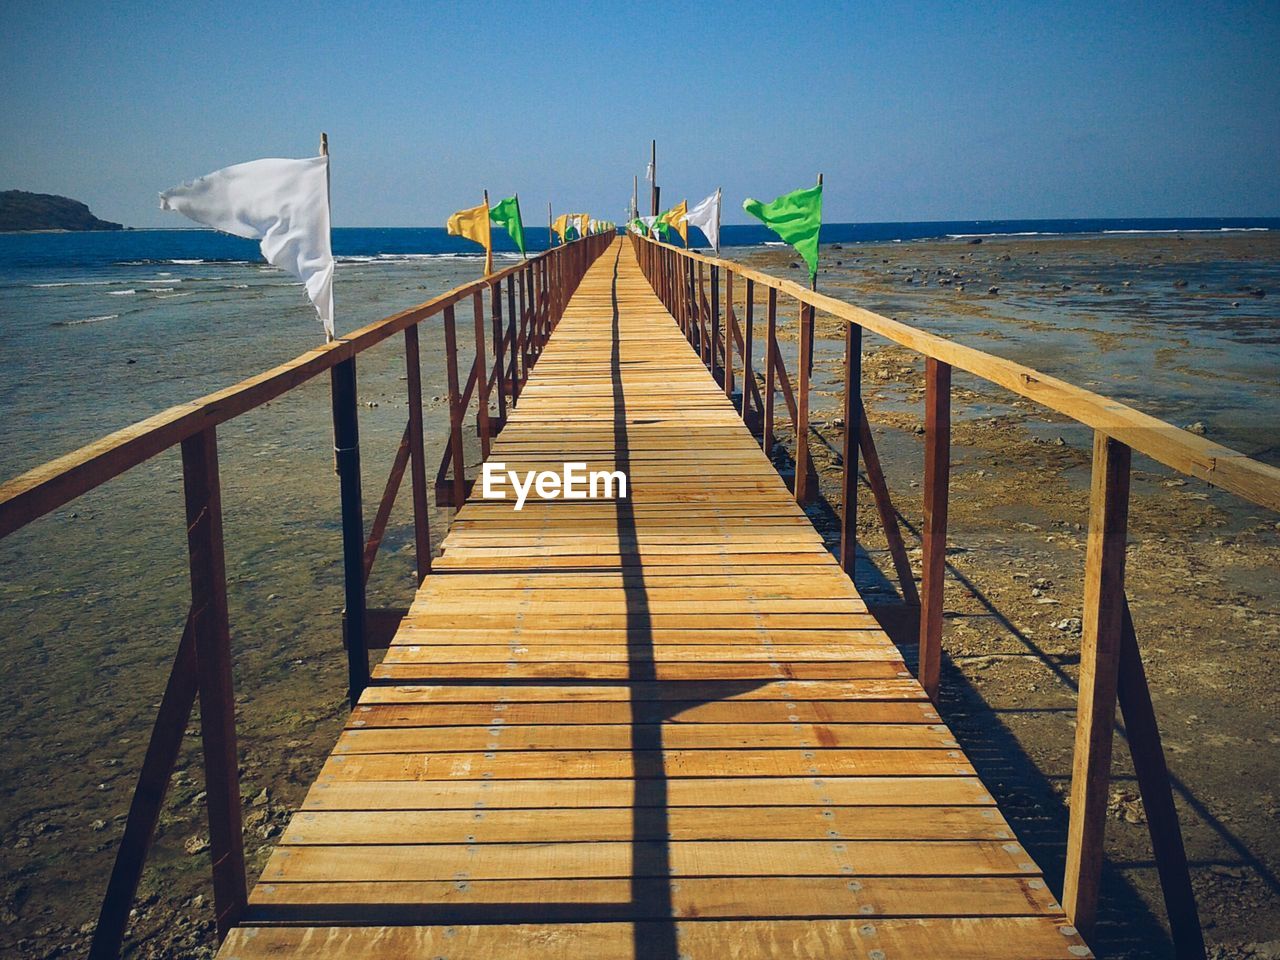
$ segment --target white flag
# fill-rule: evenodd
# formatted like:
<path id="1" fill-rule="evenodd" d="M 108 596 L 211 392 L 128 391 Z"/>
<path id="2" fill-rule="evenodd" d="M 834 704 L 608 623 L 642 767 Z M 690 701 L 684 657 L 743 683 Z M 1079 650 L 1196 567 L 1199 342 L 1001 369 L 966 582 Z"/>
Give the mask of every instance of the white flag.
<path id="1" fill-rule="evenodd" d="M 233 235 L 261 241 L 261 251 L 267 261 L 301 279 L 329 336 L 334 332 L 332 292 L 334 265 L 331 247 L 327 156 L 304 159 L 264 159 L 230 166 L 160 194 L 161 209 L 177 211 L 198 222 Z"/>
<path id="2" fill-rule="evenodd" d="M 646 180 L 651 183 L 654 181 L 654 165 L 652 160 L 647 164 L 646 173 Z"/>
<path id="3" fill-rule="evenodd" d="M 721 209 L 721 191 L 718 187 L 716 192 L 703 200 L 687 212 L 683 219 L 692 226 L 698 227 L 705 235 L 715 250 L 719 253 L 719 236 Z"/>
<path id="4" fill-rule="evenodd" d="M 655 225 L 658 218 L 655 214 L 648 216 L 644 216 L 639 218 L 649 232 L 650 236 L 654 239 L 658 239 L 658 233 Z"/>

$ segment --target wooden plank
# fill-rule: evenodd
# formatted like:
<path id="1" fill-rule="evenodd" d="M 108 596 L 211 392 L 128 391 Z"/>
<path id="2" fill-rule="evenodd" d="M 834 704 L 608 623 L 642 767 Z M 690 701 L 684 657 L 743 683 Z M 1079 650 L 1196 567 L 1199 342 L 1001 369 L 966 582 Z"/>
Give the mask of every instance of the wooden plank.
<path id="1" fill-rule="evenodd" d="M 700 702 L 610 701 L 509 703 L 406 703 L 360 704 L 347 721 L 348 728 L 371 729 L 408 726 L 439 727 L 492 725 L 496 720 L 512 725 L 564 724 L 665 723 L 669 734 L 672 726 L 695 724 L 868 723 L 935 723 L 940 719 L 932 705 L 921 701 L 905 701 L 780 700 L 774 701 Z"/>
<path id="2" fill-rule="evenodd" d="M 461 752 L 427 755 L 374 754 L 330 755 L 319 776 L 319 780 L 546 779 L 728 777 L 741 774 L 784 776 L 974 776 L 974 770 L 959 751 L 943 749 L 782 749 L 630 751 L 632 750 L 562 750 Z"/>
<path id="3" fill-rule="evenodd" d="M 431 544 L 429 507 L 423 430 L 421 372 L 418 329 L 415 325 L 405 328 L 406 373 L 409 419 L 408 427 L 411 458 L 411 486 L 413 501 L 416 573 L 419 587 L 431 569 Z"/>
<path id="4" fill-rule="evenodd" d="M 1077 721 L 1072 771 L 1071 803 L 1063 893 L 1064 907 L 1073 924 L 1088 935 L 1096 919 L 1109 788 L 1118 673 L 1125 599 L 1124 584 L 1131 454 L 1129 448 L 1099 432 L 1095 436 L 1085 577 Z"/>
<path id="5" fill-rule="evenodd" d="M 675 881 L 650 880 L 636 887 L 635 881 L 622 879 L 572 880 L 501 880 L 268 883 L 258 884 L 250 898 L 251 919 L 262 923 L 303 919 L 311 922 L 411 923 L 447 922 L 460 916 L 511 922 L 556 919 L 564 923 L 598 920 L 751 918 L 764 914 L 779 917 L 832 918 L 855 916 L 863 919 L 916 916 L 925 902 L 932 916 L 1025 916 L 1029 914 L 1052 914 L 1059 909 L 1043 881 L 1018 877 L 974 877 L 959 886 L 953 878 L 875 876 L 851 881 L 842 877 L 774 877 L 762 884 L 758 879 L 737 877 L 685 878 Z"/>
<path id="6" fill-rule="evenodd" d="M 944 596 L 950 463 L 950 367 L 931 358 L 926 361 L 925 463 L 922 552 L 921 607 L 919 658 L 919 679 L 930 699 L 937 700 L 941 657 L 941 640 Z"/>
<path id="7" fill-rule="evenodd" d="M 215 906 L 215 918 L 219 939 L 238 923 L 247 900 L 230 641 L 217 445 L 214 429 L 210 428 L 182 442 L 182 452 L 191 591 L 190 621 L 198 690 Z"/>
<path id="8" fill-rule="evenodd" d="M 688 960 L 773 960 L 778 957 L 845 957 L 872 960 L 934 956 L 957 960 L 1038 960 L 1092 957 L 1076 933 L 1050 917 L 935 917 L 926 919 L 732 920 L 657 921 L 629 923 L 525 924 L 486 923 L 427 926 L 377 926 L 255 927 L 234 933 L 224 952 L 228 959 L 361 957 L 371 960 L 412 957 L 520 957 L 526 960 L 642 960 L 654 957 L 654 946 L 677 939 L 679 956 Z"/>
<path id="9" fill-rule="evenodd" d="M 638 792 L 632 779 L 563 779 L 549 780 L 363 781 L 318 781 L 312 785 L 304 804 L 304 810 L 475 810 L 573 808 L 590 810 L 617 806 L 634 810 L 656 807 L 652 794 Z M 793 805 L 844 806 L 993 805 L 994 801 L 978 779 L 970 777 L 809 777 L 745 776 L 730 778 L 682 778 L 669 781 L 661 806 L 673 810 L 684 807 Z"/>
<path id="10" fill-rule="evenodd" d="M 273 852 L 262 875 L 263 882 L 354 881 L 399 880 L 403 881 L 513 878 L 572 879 L 663 876 L 667 869 L 672 876 L 843 876 L 880 875 L 911 876 L 1022 876 L 1037 872 L 1025 850 L 1016 842 L 982 841 L 720 841 L 695 841 L 507 844 L 429 844 L 361 846 L 356 856 L 343 845 L 279 846 Z"/>
<path id="11" fill-rule="evenodd" d="M 507 811 L 436 811 L 426 818 L 418 811 L 363 811 L 303 812 L 294 817 L 279 843 L 291 846 L 342 845 L 452 844 L 661 841 L 667 838 L 677 841 L 794 840 L 984 840 L 1011 840 L 1012 831 L 994 809 L 977 807 L 831 807 L 746 807 L 679 808 L 660 818 L 638 818 L 630 807 L 596 809 L 586 816 L 579 808 L 554 808 Z"/>
<path id="12" fill-rule="evenodd" d="M 449 752 L 564 749 L 628 750 L 637 724 L 550 724 L 523 726 L 501 722 L 487 726 L 413 727 L 404 726 L 387 729 L 349 728 L 341 734 L 333 752 L 342 755 L 389 753 L 436 754 Z M 820 750 L 839 748 L 906 748 L 953 749 L 959 746 L 949 731 L 941 725 L 868 723 L 858 724 L 803 724 L 795 721 L 769 724 L 685 724 L 653 732 L 666 748 L 676 750 L 697 749 L 802 748 Z"/>

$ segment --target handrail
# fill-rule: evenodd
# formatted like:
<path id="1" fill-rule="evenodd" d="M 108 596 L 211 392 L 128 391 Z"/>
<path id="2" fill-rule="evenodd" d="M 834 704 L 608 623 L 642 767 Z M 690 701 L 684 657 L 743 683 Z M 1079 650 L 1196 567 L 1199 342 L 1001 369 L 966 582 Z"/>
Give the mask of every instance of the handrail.
<path id="1" fill-rule="evenodd" d="M 1263 506 L 1280 509 L 1280 471 L 1114 401 L 1041 373 L 726 260 L 631 235 L 642 271 L 714 378 L 721 378 L 732 401 L 733 345 L 740 345 L 742 364 L 741 415 L 750 426 L 759 414 L 764 453 L 774 454 L 774 392 L 781 388 L 794 434 L 792 491 L 798 503 L 812 499 L 817 479 L 809 455 L 809 382 L 816 309 L 846 320 L 843 365 L 843 439 L 839 469 L 839 562 L 852 579 L 855 572 L 858 457 L 860 452 L 909 612 L 918 612 L 918 680 L 925 694 L 937 703 L 941 666 L 951 445 L 951 373 L 954 365 L 1094 428 L 1088 540 L 1085 561 L 1077 716 L 1062 905 L 1072 924 L 1088 937 L 1097 917 L 1116 706 L 1120 708 L 1150 832 L 1175 951 L 1180 960 L 1203 960 L 1205 949 L 1170 780 L 1125 589 L 1125 563 L 1132 449 Z M 919 598 L 913 608 L 913 575 L 882 473 L 862 401 L 862 336 L 864 327 L 925 356 L 924 463 Z M 799 303 L 798 373 L 793 396 L 776 334 L 777 298 L 781 291 Z M 768 289 L 763 388 L 751 411 L 753 311 L 756 284 Z M 738 336 L 733 294 L 735 276 L 745 281 L 745 329 Z M 719 342 L 720 274 L 724 274 L 726 334 Z M 710 272 L 711 302 L 703 295 L 704 275 Z"/>
<path id="2" fill-rule="evenodd" d="M 784 293 L 804 304 L 1000 386 L 1095 429 L 1173 469 L 1209 483 L 1260 506 L 1280 512 L 1280 469 L 1252 458 L 1240 452 L 1184 430 L 1118 401 L 1072 384 L 1019 363 L 953 341 L 809 289 L 793 281 L 774 277 L 726 259 L 712 257 L 646 238 L 637 238 L 658 248 L 666 249 L 692 260 L 734 272 L 737 276 Z"/>
<path id="3" fill-rule="evenodd" d="M 450 290 L 409 309 L 374 322 L 333 341 L 314 348 L 282 364 L 198 399 L 177 405 L 121 429 L 0 484 L 0 539 L 150 458 L 207 429 L 223 423 L 279 397 L 286 392 L 416 324 L 511 277 L 557 252 L 590 242 L 590 236 L 550 250 Z"/>

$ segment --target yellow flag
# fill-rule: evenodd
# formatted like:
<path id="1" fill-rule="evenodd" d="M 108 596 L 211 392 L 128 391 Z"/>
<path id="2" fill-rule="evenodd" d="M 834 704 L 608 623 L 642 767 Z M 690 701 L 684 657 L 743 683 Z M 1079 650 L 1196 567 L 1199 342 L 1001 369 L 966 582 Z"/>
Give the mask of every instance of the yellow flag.
<path id="1" fill-rule="evenodd" d="M 683 200 L 678 204 L 672 207 L 667 213 L 665 217 L 666 222 L 679 233 L 685 246 L 688 247 L 688 224 L 685 218 L 687 214 L 687 201 Z"/>
<path id="2" fill-rule="evenodd" d="M 486 251 L 485 274 L 493 272 L 491 230 L 489 212 L 487 202 L 477 206 L 457 211 L 447 219 L 447 234 L 459 236 L 480 244 Z"/>
<path id="3" fill-rule="evenodd" d="M 553 225 L 553 229 L 563 243 L 568 224 L 568 214 L 562 214 L 556 218 Z"/>

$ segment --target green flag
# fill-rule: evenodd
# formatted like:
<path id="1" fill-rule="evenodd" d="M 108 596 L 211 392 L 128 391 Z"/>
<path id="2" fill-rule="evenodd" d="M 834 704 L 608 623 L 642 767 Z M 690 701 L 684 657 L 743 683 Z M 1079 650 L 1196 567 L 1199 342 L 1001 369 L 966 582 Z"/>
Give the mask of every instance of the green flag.
<path id="1" fill-rule="evenodd" d="M 657 218 L 653 225 L 654 229 L 659 233 L 664 241 L 669 239 L 670 229 L 670 225 L 666 222 L 665 217 L 671 211 L 666 211 Z"/>
<path id="2" fill-rule="evenodd" d="M 490 219 L 504 228 L 516 244 L 522 255 L 526 254 L 522 220 L 517 196 L 512 196 L 501 201 L 490 209 Z"/>
<path id="3" fill-rule="evenodd" d="M 743 210 L 760 220 L 784 241 L 792 245 L 806 262 L 809 267 L 811 283 L 816 279 L 818 260 L 818 246 L 821 223 L 822 188 L 820 184 L 812 188 L 798 190 L 781 196 L 767 204 L 749 198 L 743 202 Z"/>

